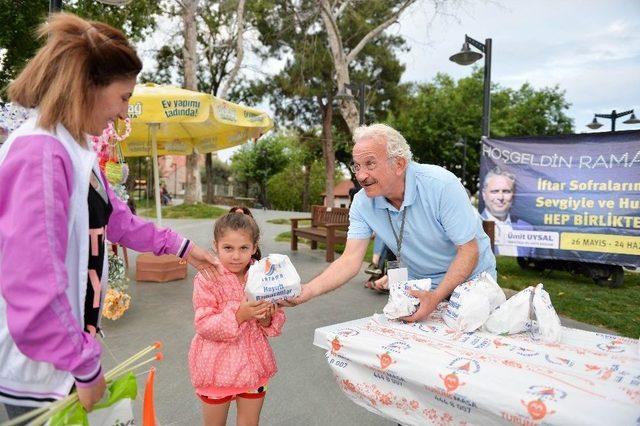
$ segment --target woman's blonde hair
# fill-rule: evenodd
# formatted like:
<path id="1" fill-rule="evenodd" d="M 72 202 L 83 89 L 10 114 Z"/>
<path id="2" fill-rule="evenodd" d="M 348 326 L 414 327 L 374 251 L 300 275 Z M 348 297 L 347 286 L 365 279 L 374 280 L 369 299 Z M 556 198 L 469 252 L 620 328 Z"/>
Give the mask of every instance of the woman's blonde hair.
<path id="1" fill-rule="evenodd" d="M 84 145 L 84 138 L 91 124 L 88 119 L 95 103 L 96 89 L 107 86 L 114 81 L 135 78 L 142 68 L 142 64 L 136 52 L 122 32 L 106 24 L 94 21 L 88 21 L 71 14 L 59 13 L 51 16 L 49 20 L 38 28 L 38 38 L 47 38 L 46 43 L 28 63 L 24 69 L 9 86 L 8 93 L 12 101 L 26 108 L 39 108 L 39 126 L 52 131 L 58 123 L 63 124 L 79 144 Z"/>

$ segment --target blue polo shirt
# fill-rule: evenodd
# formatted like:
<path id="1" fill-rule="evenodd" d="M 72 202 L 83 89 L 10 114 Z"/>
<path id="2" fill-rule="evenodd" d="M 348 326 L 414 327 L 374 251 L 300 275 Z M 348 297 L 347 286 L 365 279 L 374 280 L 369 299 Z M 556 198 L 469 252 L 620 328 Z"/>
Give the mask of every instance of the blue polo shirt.
<path id="1" fill-rule="evenodd" d="M 486 270 L 496 277 L 496 262 L 490 246 L 490 241 L 482 227 L 482 219 L 471 203 L 463 186 L 455 175 L 439 166 L 419 164 L 411 161 L 406 172 L 404 202 L 398 210 L 382 196 L 371 198 L 367 197 L 364 189 L 357 193 L 350 208 L 350 223 L 348 233 L 348 239 L 369 239 L 374 231 L 397 256 L 397 243 L 390 225 L 387 212 L 389 212 L 395 231 L 399 235 L 402 213 L 406 209 L 406 216 L 402 249 L 402 261 L 408 269 L 410 279 L 432 278 L 433 289 L 439 284 L 457 253 L 456 246 L 464 244 L 476 238 L 479 249 L 479 259 L 471 278 Z"/>

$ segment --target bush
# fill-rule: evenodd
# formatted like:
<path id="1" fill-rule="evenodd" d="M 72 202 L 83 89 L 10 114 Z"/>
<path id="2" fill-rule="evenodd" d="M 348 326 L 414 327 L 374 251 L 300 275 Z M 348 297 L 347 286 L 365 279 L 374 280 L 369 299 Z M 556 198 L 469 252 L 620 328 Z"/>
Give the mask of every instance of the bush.
<path id="1" fill-rule="evenodd" d="M 302 211 L 304 177 L 301 165 L 292 162 L 281 172 L 273 176 L 269 181 L 267 187 L 267 196 L 272 208 L 277 210 Z M 322 204 L 322 193 L 325 189 L 325 173 L 324 166 L 321 161 L 315 161 L 311 169 L 310 184 L 310 205 L 317 204 Z"/>

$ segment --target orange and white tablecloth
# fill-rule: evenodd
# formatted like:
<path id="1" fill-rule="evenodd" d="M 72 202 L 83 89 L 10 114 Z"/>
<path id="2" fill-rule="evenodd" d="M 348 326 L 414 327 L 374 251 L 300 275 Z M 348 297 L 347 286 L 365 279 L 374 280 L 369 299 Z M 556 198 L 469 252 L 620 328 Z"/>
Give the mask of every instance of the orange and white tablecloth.
<path id="1" fill-rule="evenodd" d="M 370 411 L 404 425 L 504 424 L 533 425 L 640 425 L 640 356 L 637 340 L 611 335 L 564 328 L 561 344 L 547 344 L 534 341 L 530 335 L 498 336 L 483 332 L 459 333 L 448 328 L 440 318 L 446 304 L 442 304 L 425 322 L 410 324 L 389 321 L 380 315 L 315 329 L 314 345 L 327 349 L 326 357 L 340 388 L 354 402 Z"/>

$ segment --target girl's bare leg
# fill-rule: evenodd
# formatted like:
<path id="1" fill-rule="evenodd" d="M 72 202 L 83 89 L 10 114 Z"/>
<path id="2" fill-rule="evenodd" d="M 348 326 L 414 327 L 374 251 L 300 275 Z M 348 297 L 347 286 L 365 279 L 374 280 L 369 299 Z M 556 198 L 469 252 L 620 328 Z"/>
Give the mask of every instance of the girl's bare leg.
<path id="1" fill-rule="evenodd" d="M 204 425 L 207 426 L 225 426 L 226 424 L 229 409 L 230 405 L 230 401 L 222 404 L 209 404 L 202 402 L 203 417 Z"/>
<path id="2" fill-rule="evenodd" d="M 238 397 L 236 398 L 237 404 L 237 426 L 258 426 L 260 414 L 264 401 L 264 397 L 256 399 Z"/>

